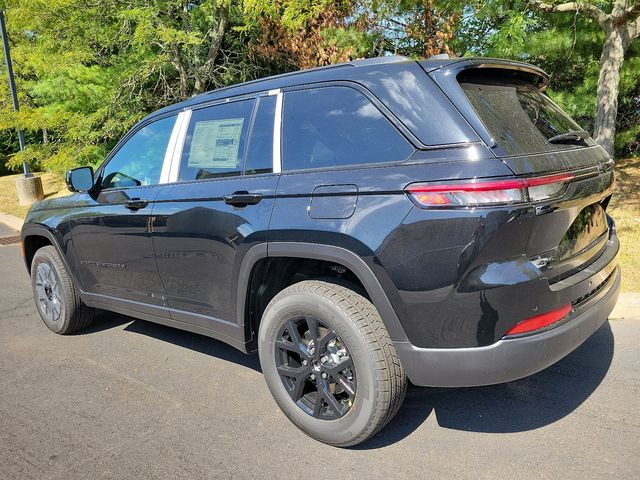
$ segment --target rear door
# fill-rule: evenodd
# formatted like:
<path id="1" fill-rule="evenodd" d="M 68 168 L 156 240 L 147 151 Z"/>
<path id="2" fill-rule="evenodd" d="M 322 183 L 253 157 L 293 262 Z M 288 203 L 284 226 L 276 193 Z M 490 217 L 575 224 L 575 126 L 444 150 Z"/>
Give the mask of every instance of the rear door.
<path id="1" fill-rule="evenodd" d="M 237 277 L 243 257 L 252 246 L 266 241 L 278 176 L 273 167 L 274 119 L 278 95 L 266 95 L 258 98 L 248 98 L 195 109 L 191 113 L 183 150 L 169 184 L 162 189 L 156 199 L 153 242 L 159 271 L 173 319 L 216 331 L 229 337 L 241 338 L 241 319 L 237 319 Z"/>

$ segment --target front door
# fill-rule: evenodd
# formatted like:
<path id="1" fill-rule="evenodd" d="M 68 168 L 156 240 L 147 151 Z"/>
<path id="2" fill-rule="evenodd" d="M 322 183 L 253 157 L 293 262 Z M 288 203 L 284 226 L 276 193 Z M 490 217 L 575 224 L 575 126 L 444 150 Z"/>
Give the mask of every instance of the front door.
<path id="1" fill-rule="evenodd" d="M 134 132 L 116 151 L 97 174 L 97 185 L 91 193 L 78 194 L 78 202 L 81 206 L 70 214 L 69 221 L 77 264 L 84 290 L 88 293 L 159 306 L 164 306 L 164 292 L 155 261 L 151 233 L 153 208 L 160 188 L 160 179 L 168 143 L 177 117 L 170 116 L 146 125 Z"/>
<path id="2" fill-rule="evenodd" d="M 167 295 L 167 302 L 174 320 L 187 322 L 239 339 L 242 320 L 236 314 L 237 275 L 244 255 L 253 245 L 267 241 L 267 233 L 279 176 L 273 172 L 273 124 L 276 96 L 265 96 L 256 101 L 252 98 L 193 110 L 187 133 L 176 183 L 170 183 L 160 191 L 154 211 L 154 244 L 159 272 Z"/>

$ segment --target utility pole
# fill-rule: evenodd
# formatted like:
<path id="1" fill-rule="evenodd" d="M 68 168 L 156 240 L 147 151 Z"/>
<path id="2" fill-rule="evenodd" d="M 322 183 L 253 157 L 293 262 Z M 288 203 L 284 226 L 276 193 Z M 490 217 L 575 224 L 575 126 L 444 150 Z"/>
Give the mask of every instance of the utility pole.
<path id="1" fill-rule="evenodd" d="M 19 110 L 19 106 L 11 58 L 4 15 L 4 11 L 0 10 L 0 27 L 6 64 L 10 90 L 12 98 L 13 107 L 16 112 Z M 21 151 L 25 149 L 25 142 L 23 130 L 18 130 L 18 134 L 20 149 Z M 27 162 L 23 161 L 23 170 L 25 178 L 31 176 Z"/>
<path id="2" fill-rule="evenodd" d="M 32 175 L 26 160 L 23 163 L 23 177 L 18 179 L 16 185 L 20 205 L 30 205 L 36 201 L 40 200 L 44 197 L 41 179 Z M 0 9 L 0 27 L 9 83 L 14 111 L 19 111 L 19 105 L 12 64 L 4 15 L 4 11 Z M 18 129 L 18 137 L 21 152 L 25 149 L 25 142 L 23 130 Z"/>

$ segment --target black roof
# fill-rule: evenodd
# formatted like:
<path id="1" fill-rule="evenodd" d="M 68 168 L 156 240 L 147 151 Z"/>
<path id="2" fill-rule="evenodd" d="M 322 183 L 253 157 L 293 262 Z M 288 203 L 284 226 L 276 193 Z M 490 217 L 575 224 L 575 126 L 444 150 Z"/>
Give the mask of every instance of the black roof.
<path id="1" fill-rule="evenodd" d="M 150 115 L 154 116 L 168 111 L 177 110 L 218 99 L 291 86 L 292 85 L 344 79 L 343 73 L 347 69 L 355 68 L 367 70 L 376 70 L 385 65 L 420 63 L 427 73 L 439 69 L 457 64 L 457 66 L 471 66 L 490 63 L 505 66 L 509 65 L 537 73 L 546 79 L 549 79 L 544 71 L 530 64 L 509 60 L 479 57 L 449 58 L 439 55 L 419 61 L 403 56 L 393 55 L 358 60 L 286 73 L 245 82 L 221 88 L 200 94 L 178 103 L 166 107 Z"/>
<path id="2" fill-rule="evenodd" d="M 351 67 L 367 67 L 401 63 L 414 63 L 415 61 L 407 57 L 398 55 L 387 56 L 364 59 L 295 71 L 257 79 L 224 87 L 193 96 L 186 100 L 166 107 L 152 114 L 154 116 L 169 110 L 181 109 L 222 98 L 242 95 L 285 87 L 297 84 L 312 83 L 319 81 L 328 81 L 344 78 L 336 71 Z"/>
<path id="3" fill-rule="evenodd" d="M 548 78 L 544 72 L 536 67 L 523 63 L 506 60 L 481 58 L 451 58 L 436 56 L 429 59 L 418 61 L 402 56 L 384 56 L 287 73 L 233 85 L 194 96 L 184 101 L 166 107 L 151 114 L 139 123 L 145 122 L 156 116 L 223 99 L 305 84 L 334 81 L 349 82 L 363 86 L 397 117 L 417 140 L 418 145 L 428 146 L 478 141 L 477 135 L 462 122 L 454 118 L 458 113 L 449 102 L 442 99 L 442 92 L 426 74 L 449 68 L 456 71 L 468 68 L 493 66 L 527 71 L 543 78 L 545 82 Z M 439 117 L 439 122 L 428 121 Z"/>

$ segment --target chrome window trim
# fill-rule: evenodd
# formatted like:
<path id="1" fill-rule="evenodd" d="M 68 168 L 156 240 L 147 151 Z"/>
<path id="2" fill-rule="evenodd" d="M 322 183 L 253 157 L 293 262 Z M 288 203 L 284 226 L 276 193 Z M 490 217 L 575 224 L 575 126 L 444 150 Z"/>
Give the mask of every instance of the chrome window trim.
<path id="1" fill-rule="evenodd" d="M 282 170 L 281 151 L 281 133 L 282 121 L 283 99 L 283 95 L 282 91 L 279 90 L 275 91 L 270 91 L 269 94 L 277 94 L 274 118 L 273 143 L 273 174 L 280 174 Z"/>
<path id="2" fill-rule="evenodd" d="M 178 139 L 180 129 L 182 121 L 183 112 L 180 112 L 176 117 L 174 124 L 165 153 L 160 177 L 159 184 L 165 184 L 169 182 L 169 175 L 174 153 Z"/>
<path id="3" fill-rule="evenodd" d="M 179 181 L 179 173 L 185 141 L 191 118 L 192 110 L 188 109 L 179 113 L 171 135 L 165 158 L 161 175 L 160 183 L 175 183 Z M 268 90 L 267 96 L 276 96 L 276 103 L 273 126 L 273 148 L 272 153 L 273 169 L 273 173 L 281 173 L 281 136 L 282 116 L 283 94 L 280 89 Z"/>
<path id="4" fill-rule="evenodd" d="M 175 143 L 172 150 L 169 163 L 167 183 L 173 183 L 178 181 L 178 178 L 184 145 L 191 117 L 192 110 L 189 109 L 179 113 L 177 123 L 177 128 L 173 130 L 176 135 Z"/>

